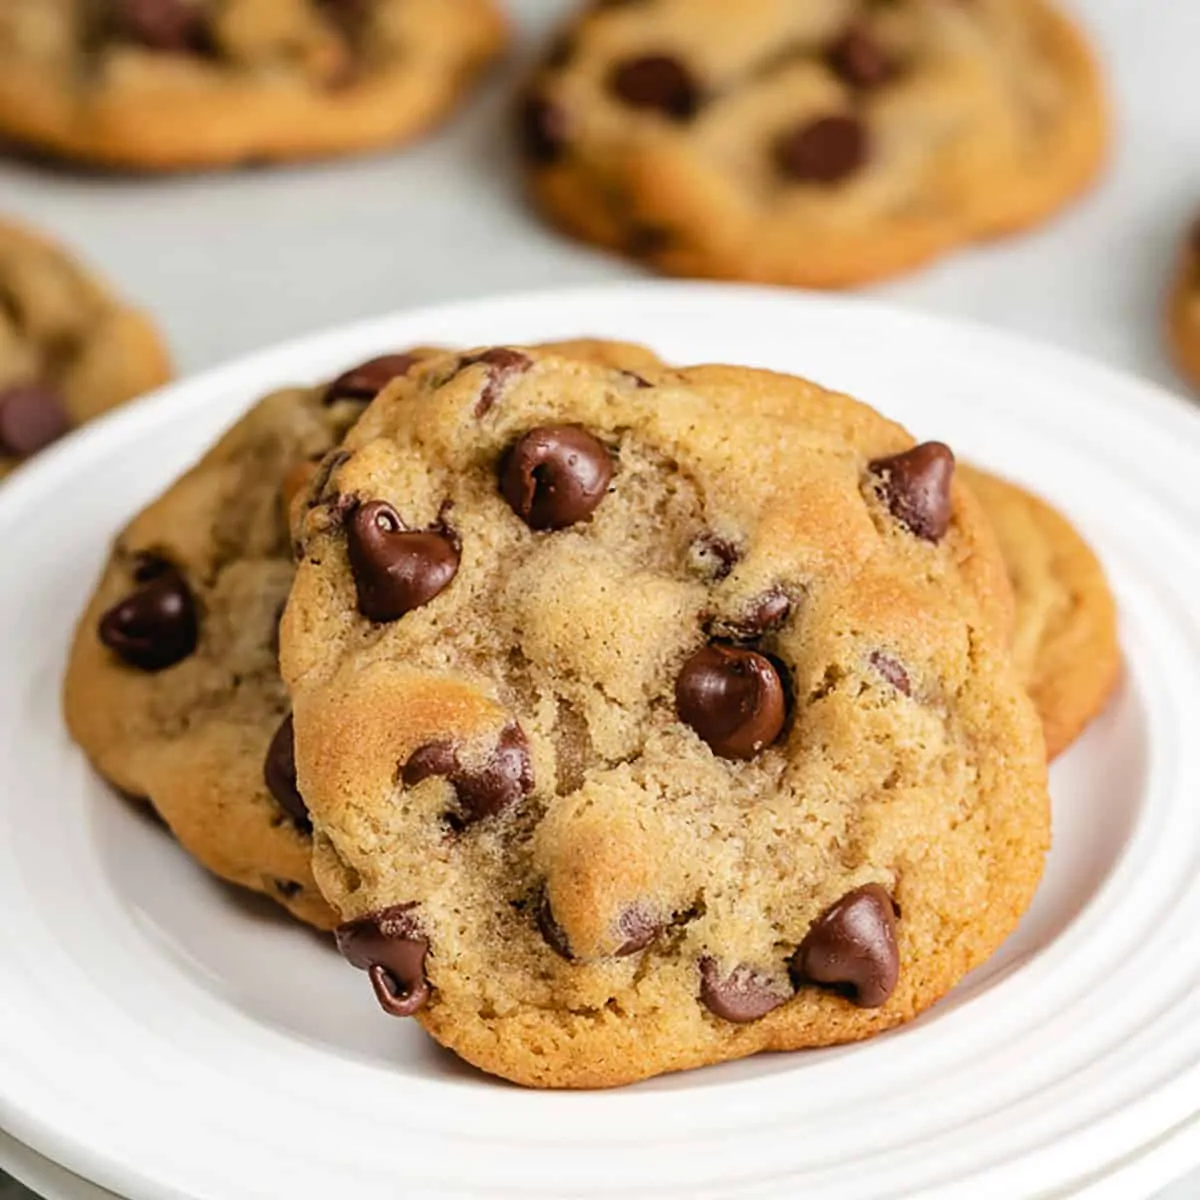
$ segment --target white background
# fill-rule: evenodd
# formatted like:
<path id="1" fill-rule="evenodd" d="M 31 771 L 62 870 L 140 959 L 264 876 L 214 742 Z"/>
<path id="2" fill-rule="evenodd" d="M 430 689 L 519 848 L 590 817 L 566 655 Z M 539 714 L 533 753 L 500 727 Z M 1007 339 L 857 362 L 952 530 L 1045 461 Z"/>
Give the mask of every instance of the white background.
<path id="1" fill-rule="evenodd" d="M 183 372 L 191 372 L 284 338 L 387 310 L 517 289 L 630 278 L 637 269 L 563 240 L 537 222 L 523 205 L 506 125 L 513 79 L 549 24 L 571 5 L 556 0 L 509 0 L 523 34 L 518 53 L 453 125 L 416 149 L 378 158 L 319 166 L 156 181 L 106 178 L 14 162 L 0 165 L 0 212 L 27 218 L 66 238 L 161 321 Z M 1182 388 L 1162 350 L 1161 302 L 1182 231 L 1200 205 L 1200 0 L 1077 0 L 1072 6 L 1090 30 L 1109 69 L 1114 105 L 1115 142 L 1110 170 L 1099 190 L 1052 224 L 1020 238 L 962 254 L 913 277 L 871 291 L 902 305 L 975 318 L 1057 343 L 1176 388 Z M 1199 1174 L 1170 1192 L 1171 1200 L 1200 1198 Z"/>

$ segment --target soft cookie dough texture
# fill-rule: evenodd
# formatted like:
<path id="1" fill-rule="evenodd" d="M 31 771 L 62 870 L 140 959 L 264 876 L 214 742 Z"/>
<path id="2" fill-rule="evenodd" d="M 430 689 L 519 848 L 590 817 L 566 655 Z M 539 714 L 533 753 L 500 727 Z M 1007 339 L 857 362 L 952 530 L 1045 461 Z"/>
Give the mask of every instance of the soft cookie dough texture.
<path id="1" fill-rule="evenodd" d="M 212 167 L 348 153 L 408 141 L 442 119 L 469 89 L 482 67 L 500 51 L 506 38 L 505 22 L 493 0 L 4 0 L 0 5 L 0 133 L 41 151 L 96 164 L 152 170 Z"/>
<path id="2" fill-rule="evenodd" d="M 0 478 L 77 425 L 164 382 L 170 376 L 170 361 L 159 335 L 146 317 L 119 301 L 63 248 L 38 233 L 7 221 L 0 221 Z"/>
<path id="3" fill-rule="evenodd" d="M 441 1042 L 488 1071 L 534 1086 L 605 1086 L 755 1053 L 861 1039 L 914 1017 L 996 949 L 1029 904 L 1050 836 L 1044 745 L 1037 716 L 1010 663 L 1007 584 L 991 532 L 941 444 L 922 444 L 866 406 L 796 378 L 743 368 L 596 365 L 537 350 L 496 347 L 423 363 L 381 393 L 294 509 L 300 566 L 281 628 L 281 666 L 293 697 L 298 781 L 314 825 L 314 874 L 341 921 L 338 944 L 389 1013 L 414 1016 Z"/>
<path id="4" fill-rule="evenodd" d="M 542 210 L 567 231 L 673 274 L 825 287 L 852 285 L 910 268 L 962 244 L 1022 228 L 1045 218 L 1081 192 L 1096 176 L 1106 148 L 1107 122 L 1100 76 L 1081 32 L 1045 0 L 736 0 L 644 0 L 588 5 L 560 35 L 529 82 L 519 110 L 520 132 L 531 194 Z"/>

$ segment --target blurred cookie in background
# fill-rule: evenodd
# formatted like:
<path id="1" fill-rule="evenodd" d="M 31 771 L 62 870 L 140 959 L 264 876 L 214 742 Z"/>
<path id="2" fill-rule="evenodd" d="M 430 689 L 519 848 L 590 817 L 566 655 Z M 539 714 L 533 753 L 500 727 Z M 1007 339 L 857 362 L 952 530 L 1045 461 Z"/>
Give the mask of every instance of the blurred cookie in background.
<path id="1" fill-rule="evenodd" d="M 156 330 L 144 315 L 123 305 L 61 247 L 27 228 L 0 220 L 0 477 L 77 425 L 168 380 L 171 372 L 168 354 Z"/>
<path id="2" fill-rule="evenodd" d="M 964 465 L 959 470 L 993 524 L 1012 584 L 1016 603 L 1016 623 L 1012 649 L 1015 665 L 1041 716 L 1050 759 L 1063 752 L 1102 710 L 1118 683 L 1121 665 L 1115 603 L 1100 562 L 1085 540 L 1064 516 L 1040 498 L 996 476 Z"/>
<path id="3" fill-rule="evenodd" d="M 1167 321 L 1169 342 L 1179 369 L 1196 385 L 1200 387 L 1200 219 L 1190 227 L 1181 250 L 1179 263 L 1168 303 Z"/>
<path id="4" fill-rule="evenodd" d="M 505 41 L 506 25 L 493 0 L 4 0 L 0 7 L 0 132 L 41 151 L 84 162 L 148 170 L 200 168 L 348 153 L 413 139 L 446 115 Z"/>
<path id="5" fill-rule="evenodd" d="M 565 230 L 669 273 L 823 287 L 853 285 L 908 269 L 962 244 L 1014 230 L 1044 219 L 1092 182 L 1105 155 L 1107 123 L 1101 78 L 1082 33 L 1044 0 L 896 0 L 887 4 L 848 0 L 785 4 L 770 0 L 647 0 L 636 4 L 590 4 L 553 43 L 519 104 L 519 129 L 532 195 L 540 208 Z"/>

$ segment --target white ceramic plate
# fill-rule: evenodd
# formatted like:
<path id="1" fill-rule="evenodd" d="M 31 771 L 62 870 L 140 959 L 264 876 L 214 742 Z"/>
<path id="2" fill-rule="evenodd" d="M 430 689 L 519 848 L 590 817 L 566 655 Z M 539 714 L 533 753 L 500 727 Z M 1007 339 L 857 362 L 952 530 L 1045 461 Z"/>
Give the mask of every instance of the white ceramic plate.
<path id="1" fill-rule="evenodd" d="M 1008 1197 L 1073 1194 L 1096 1183 L 1200 1111 L 1200 580 L 1200 417 L 1160 391 L 996 333 L 848 301 L 692 285 L 646 285 L 510 298 L 404 315 L 313 337 L 176 386 L 59 445 L 0 489 L 0 646 L 0 1126 L 76 1173 L 132 1198 L 605 1197 L 609 1196 Z M 490 1081 L 435 1048 L 416 1027 L 384 1019 L 361 980 L 318 940 L 204 876 L 153 823 L 105 791 L 66 739 L 56 703 L 67 638 L 113 532 L 261 392 L 284 381 L 315 380 L 371 353 L 419 342 L 521 341 L 586 333 L 644 339 L 670 359 L 737 361 L 794 370 L 857 394 L 926 435 L 1039 488 L 1068 511 L 1100 549 L 1118 590 L 1129 673 L 1110 710 L 1054 769 L 1055 847 L 1033 910 L 996 958 L 914 1025 L 861 1046 L 746 1061 L 608 1093 L 538 1094 Z"/>

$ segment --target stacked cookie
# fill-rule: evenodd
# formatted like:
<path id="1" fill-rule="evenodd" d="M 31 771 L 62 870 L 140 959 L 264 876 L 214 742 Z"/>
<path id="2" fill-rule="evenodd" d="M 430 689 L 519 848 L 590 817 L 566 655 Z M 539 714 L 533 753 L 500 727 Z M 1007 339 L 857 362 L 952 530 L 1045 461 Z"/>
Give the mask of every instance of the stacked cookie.
<path id="1" fill-rule="evenodd" d="M 71 731 L 107 779 L 154 805 L 189 850 L 220 875 L 269 894 L 307 922 L 329 928 L 389 1014 L 414 1017 L 437 1039 L 484 1069 L 533 1086 L 604 1086 L 755 1053 L 860 1039 L 912 1018 L 996 949 L 1030 903 L 1050 836 L 1043 722 L 1058 748 L 1103 702 L 1117 665 L 1111 603 L 1095 560 L 1057 513 L 986 476 L 964 481 L 947 446 L 922 443 L 862 404 L 792 377 L 734 367 L 669 368 L 636 346 L 574 343 L 386 355 L 323 385 L 269 396 L 121 535 L 71 652 L 64 702 Z"/>

